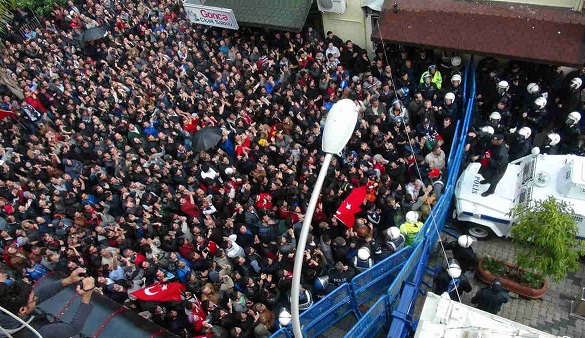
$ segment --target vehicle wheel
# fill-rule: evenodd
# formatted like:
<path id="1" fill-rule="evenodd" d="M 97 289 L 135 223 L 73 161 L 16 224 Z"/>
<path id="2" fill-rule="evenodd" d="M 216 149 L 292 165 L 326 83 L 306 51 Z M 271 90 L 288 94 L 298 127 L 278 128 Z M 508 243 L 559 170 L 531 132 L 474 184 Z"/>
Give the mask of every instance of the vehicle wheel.
<path id="1" fill-rule="evenodd" d="M 468 227 L 467 233 L 472 236 L 479 240 L 485 240 L 489 238 L 492 234 L 491 230 L 488 228 L 480 225 L 474 224 L 473 224 Z"/>

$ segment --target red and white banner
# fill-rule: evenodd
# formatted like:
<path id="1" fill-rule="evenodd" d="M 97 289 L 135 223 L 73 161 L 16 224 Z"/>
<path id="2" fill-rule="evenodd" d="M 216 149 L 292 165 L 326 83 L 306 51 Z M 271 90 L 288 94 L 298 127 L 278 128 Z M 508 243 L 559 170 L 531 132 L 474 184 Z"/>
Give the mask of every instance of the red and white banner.
<path id="1" fill-rule="evenodd" d="M 196 333 L 201 332 L 203 328 L 203 324 L 206 319 L 207 315 L 206 311 L 204 310 L 200 301 L 197 297 L 193 296 L 194 298 L 191 303 L 192 305 L 191 313 L 188 318 L 189 322 L 190 322 L 194 325 L 194 329 Z"/>
<path id="2" fill-rule="evenodd" d="M 139 299 L 147 301 L 157 301 L 161 302 L 172 301 L 182 301 L 181 293 L 185 291 L 186 286 L 178 282 L 172 282 L 167 284 L 153 284 L 149 286 L 135 291 L 131 293 L 134 296 Z"/>
<path id="3" fill-rule="evenodd" d="M 12 111 L 4 110 L 0 109 L 0 120 L 6 117 L 15 118 L 17 118 L 17 115 L 13 112 Z"/>
<path id="4" fill-rule="evenodd" d="M 361 186 L 353 189 L 349 196 L 344 200 L 336 212 L 335 217 L 349 228 L 351 229 L 353 227 L 355 220 L 355 214 L 359 212 L 366 197 L 367 193 L 367 186 Z"/>

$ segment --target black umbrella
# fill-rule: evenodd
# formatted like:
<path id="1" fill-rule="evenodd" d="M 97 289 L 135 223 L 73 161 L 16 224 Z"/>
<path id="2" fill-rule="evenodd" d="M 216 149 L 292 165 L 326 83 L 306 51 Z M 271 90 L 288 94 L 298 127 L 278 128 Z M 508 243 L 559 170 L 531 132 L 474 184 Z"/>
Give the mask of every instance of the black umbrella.
<path id="1" fill-rule="evenodd" d="M 195 152 L 204 151 L 218 144 L 222 137 L 222 129 L 217 126 L 210 126 L 202 129 L 195 133 L 192 137 L 192 147 Z"/>
<path id="2" fill-rule="evenodd" d="M 100 27 L 94 27 L 87 29 L 81 36 L 81 41 L 86 42 L 97 40 L 98 40 L 107 36 L 107 32 L 104 28 Z"/>

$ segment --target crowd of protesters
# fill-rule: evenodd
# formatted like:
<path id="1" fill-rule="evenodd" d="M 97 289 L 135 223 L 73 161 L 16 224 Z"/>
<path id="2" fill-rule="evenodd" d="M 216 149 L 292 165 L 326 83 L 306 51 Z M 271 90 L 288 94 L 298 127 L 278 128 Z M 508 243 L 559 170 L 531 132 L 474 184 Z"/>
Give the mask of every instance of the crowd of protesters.
<path id="1" fill-rule="evenodd" d="M 306 305 L 352 277 L 411 241 L 441 192 L 456 122 L 463 117 L 462 60 L 458 55 L 392 46 L 379 47 L 371 60 L 363 48 L 328 31 L 324 36 L 309 26 L 299 33 L 246 28 L 234 32 L 189 24 L 181 4 L 169 1 L 130 2 L 88 0 L 82 4 L 68 3 L 41 20 L 41 28 L 24 30 L 22 36 L 9 26 L 0 49 L 1 109 L 8 112 L 1 122 L 0 210 L 3 281 L 9 283 L 34 282 L 52 270 L 68 274 L 83 266 L 104 295 L 129 307 L 180 336 L 265 337 L 277 329 L 280 310 L 288 307 L 296 240 L 323 155 L 321 148 L 322 126 L 332 105 L 341 98 L 353 99 L 360 112 L 358 125 L 342 156 L 333 160 L 313 221 L 302 276 Z M 506 110 L 534 99 L 522 90 L 525 81 L 534 77 L 542 92 L 563 94 L 566 87 L 562 79 L 546 79 L 520 69 L 527 76 L 510 80 Z M 185 285 L 185 302 L 144 301 L 129 296 L 131 290 L 175 280 Z M 367 186 L 367 195 L 351 229 L 335 218 L 336 210 L 355 187 Z M 208 126 L 221 126 L 224 135 L 216 146 L 202 151 L 193 150 L 192 135 Z M 488 113 L 502 100 L 496 74 L 482 81 L 488 86 L 481 102 Z M 78 38 L 86 29 L 100 26 L 109 32 L 103 39 L 84 43 Z M 206 317 L 189 315 L 193 296 L 200 300 Z M 563 112 L 569 109 L 564 97 L 555 102 Z M 18 12 L 15 20 L 28 21 L 26 13 Z M 517 122 L 522 112 L 504 120 Z M 471 154 L 482 153 L 474 143 Z M 584 77 L 583 68 L 575 77 Z"/>

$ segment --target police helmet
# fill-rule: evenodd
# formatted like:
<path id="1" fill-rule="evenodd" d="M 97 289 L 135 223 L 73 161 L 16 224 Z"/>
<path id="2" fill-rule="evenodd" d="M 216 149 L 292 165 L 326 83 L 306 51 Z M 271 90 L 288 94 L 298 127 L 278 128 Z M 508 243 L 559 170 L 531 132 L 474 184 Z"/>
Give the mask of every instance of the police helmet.
<path id="1" fill-rule="evenodd" d="M 570 124 L 575 124 L 579 122 L 581 118 L 581 114 L 577 112 L 571 112 L 568 116 L 567 120 L 571 120 L 572 123 Z"/>
<path id="2" fill-rule="evenodd" d="M 532 132 L 530 128 L 528 127 L 523 127 L 518 130 L 518 134 L 522 136 L 526 139 L 528 139 L 531 135 Z"/>
<path id="3" fill-rule="evenodd" d="M 451 92 L 446 93 L 444 99 L 447 100 L 451 100 L 453 102 L 455 99 L 455 94 Z"/>
<path id="4" fill-rule="evenodd" d="M 447 269 L 447 271 L 450 277 L 453 278 L 458 278 L 461 276 L 461 272 L 462 272 L 461 268 L 457 262 L 454 262 L 450 263 Z"/>
<path id="5" fill-rule="evenodd" d="M 368 260 L 370 257 L 370 252 L 369 248 L 365 247 L 363 247 L 358 250 L 357 255 L 360 260 Z"/>
<path id="6" fill-rule="evenodd" d="M 399 228 L 395 227 L 391 227 L 386 230 L 386 235 L 390 240 L 394 240 L 398 239 L 400 235 L 400 231 Z"/>
<path id="7" fill-rule="evenodd" d="M 461 247 L 465 248 L 469 248 L 473 242 L 473 240 L 471 236 L 465 235 L 460 235 L 458 239 L 458 243 Z"/>
<path id="8" fill-rule="evenodd" d="M 326 274 L 325 276 L 321 276 L 316 279 L 315 282 L 314 287 L 315 285 L 315 289 L 320 290 L 324 290 L 328 287 L 329 279 L 329 278 Z"/>
<path id="9" fill-rule="evenodd" d="M 283 308 L 281 312 L 279 314 L 278 319 L 279 323 L 281 326 L 285 326 L 289 325 L 292 320 L 292 316 L 288 310 Z"/>
<path id="10" fill-rule="evenodd" d="M 489 121 L 492 122 L 499 122 L 502 118 L 500 113 L 498 112 L 492 112 L 489 116 Z"/>
<path id="11" fill-rule="evenodd" d="M 509 83 L 507 81 L 501 80 L 503 81 L 499 81 L 497 85 L 498 89 L 502 89 L 506 91 L 509 89 Z"/>
<path id="12" fill-rule="evenodd" d="M 418 217 L 419 217 L 417 212 L 415 211 L 409 211 L 408 213 L 407 211 L 405 218 L 406 218 L 406 222 L 410 223 L 414 223 L 418 221 Z"/>
<path id="13" fill-rule="evenodd" d="M 537 108 L 542 109 L 546 106 L 547 102 L 547 100 L 543 97 L 539 97 L 535 99 L 534 104 Z"/>
<path id="14" fill-rule="evenodd" d="M 582 80 L 580 78 L 576 77 L 571 80 L 570 88 L 573 90 L 575 90 L 579 89 L 582 85 Z"/>
<path id="15" fill-rule="evenodd" d="M 529 83 L 527 86 L 527 92 L 530 94 L 535 94 L 539 92 L 540 90 L 540 88 L 538 84 L 534 83 Z"/>
<path id="16" fill-rule="evenodd" d="M 462 80 L 462 78 L 460 74 L 454 74 L 451 78 L 451 83 L 454 84 L 454 82 L 461 82 Z"/>
<path id="17" fill-rule="evenodd" d="M 549 145 L 551 146 L 555 146 L 560 143 L 561 138 L 559 134 L 555 133 L 549 133 L 547 136 Z"/>

